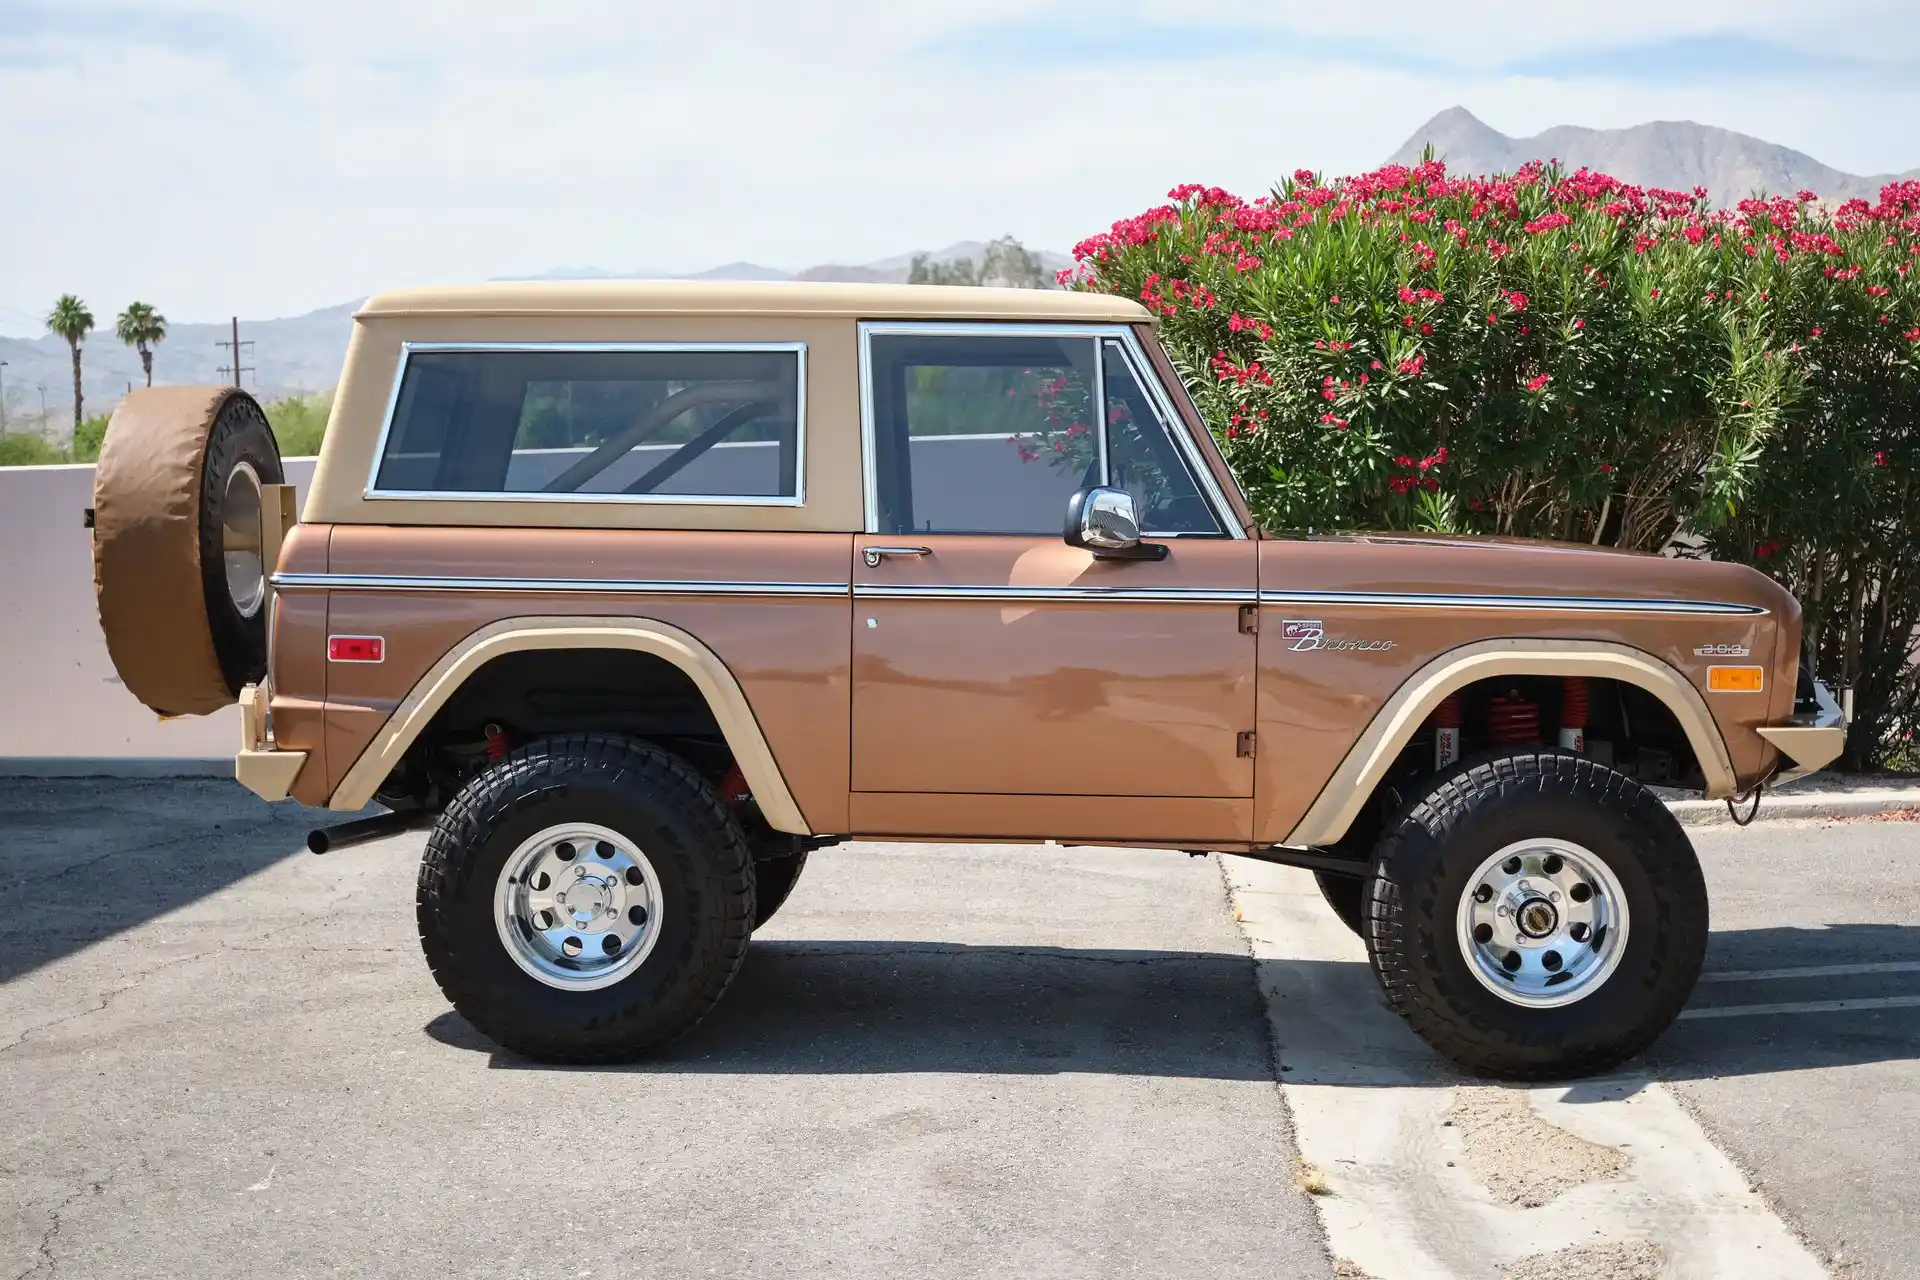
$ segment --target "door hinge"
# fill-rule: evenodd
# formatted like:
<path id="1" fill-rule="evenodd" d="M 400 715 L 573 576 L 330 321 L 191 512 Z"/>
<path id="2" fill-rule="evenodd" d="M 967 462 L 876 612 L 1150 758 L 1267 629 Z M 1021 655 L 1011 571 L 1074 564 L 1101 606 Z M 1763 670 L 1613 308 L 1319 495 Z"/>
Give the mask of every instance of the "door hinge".
<path id="1" fill-rule="evenodd" d="M 1238 614 L 1238 629 L 1241 634 L 1252 635 L 1257 634 L 1259 608 L 1257 604 L 1239 606 Z"/>
<path id="2" fill-rule="evenodd" d="M 1236 756 L 1242 758 L 1253 758 L 1256 754 L 1257 733 L 1253 731 L 1245 731 L 1236 735 Z"/>

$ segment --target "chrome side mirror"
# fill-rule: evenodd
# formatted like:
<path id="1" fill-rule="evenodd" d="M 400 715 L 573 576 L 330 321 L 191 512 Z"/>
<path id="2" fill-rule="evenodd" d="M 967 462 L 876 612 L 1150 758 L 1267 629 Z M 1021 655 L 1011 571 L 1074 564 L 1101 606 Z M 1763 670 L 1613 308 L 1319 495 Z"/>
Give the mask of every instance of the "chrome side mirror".
<path id="1" fill-rule="evenodd" d="M 1143 543 L 1132 495 L 1124 490 L 1100 487 L 1077 491 L 1070 499 L 1063 536 L 1068 545 L 1090 550 L 1097 559 L 1163 560 L 1170 550 L 1163 544 Z"/>

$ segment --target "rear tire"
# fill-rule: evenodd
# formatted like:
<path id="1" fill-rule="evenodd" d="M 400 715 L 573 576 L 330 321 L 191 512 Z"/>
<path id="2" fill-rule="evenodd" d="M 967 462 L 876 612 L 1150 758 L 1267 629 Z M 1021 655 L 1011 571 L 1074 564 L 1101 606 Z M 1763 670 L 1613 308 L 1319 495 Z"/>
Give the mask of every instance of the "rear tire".
<path id="1" fill-rule="evenodd" d="M 805 850 L 791 855 L 756 861 L 754 865 L 756 884 L 754 927 L 756 931 L 770 920 L 790 896 L 807 862 L 808 854 Z"/>
<path id="2" fill-rule="evenodd" d="M 1663 804 L 1638 782 L 1583 757 L 1544 749 L 1485 757 L 1459 765 L 1390 825 L 1377 850 L 1370 896 L 1369 953 L 1389 1001 L 1433 1047 L 1470 1070 L 1513 1079 L 1555 1079 L 1604 1071 L 1639 1053 L 1677 1018 L 1701 971 L 1709 922 L 1705 883 L 1687 835 Z"/>
<path id="3" fill-rule="evenodd" d="M 715 1006 L 743 961 L 754 911 L 754 879 L 745 836 L 712 787 L 682 760 L 647 743 L 608 735 L 578 735 L 533 742 L 468 781 L 434 826 L 420 870 L 416 914 L 426 960 L 445 996 L 474 1027 L 508 1050 L 542 1061 L 578 1063 L 623 1061 L 654 1051 L 697 1024 Z M 577 934 L 571 913 L 552 934 L 513 904 L 516 884 L 547 889 L 547 875 L 521 871 L 551 834 L 585 890 L 565 912 L 581 911 Z M 570 842 L 574 831 L 609 833 L 604 843 L 587 834 L 577 856 Z M 540 951 L 557 936 L 569 950 Z M 533 913 L 546 923 L 556 918 L 550 910 Z"/>

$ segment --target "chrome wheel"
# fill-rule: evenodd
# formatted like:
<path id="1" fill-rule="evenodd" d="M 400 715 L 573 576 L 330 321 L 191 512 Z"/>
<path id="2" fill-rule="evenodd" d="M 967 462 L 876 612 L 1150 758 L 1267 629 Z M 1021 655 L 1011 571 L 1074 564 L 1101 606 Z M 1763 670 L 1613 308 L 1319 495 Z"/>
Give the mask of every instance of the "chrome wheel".
<path id="1" fill-rule="evenodd" d="M 630 975 L 643 963 L 659 938 L 662 894 L 658 877 L 643 853 L 618 832 L 591 824 L 576 823 L 548 828 L 522 843 L 505 863 L 495 889 L 495 921 L 501 941 L 516 964 L 536 980 L 558 989 L 580 991 L 606 988 Z"/>
<path id="2" fill-rule="evenodd" d="M 1567 841 L 1550 838 L 1512 843 L 1486 859 L 1468 881 L 1457 914 L 1458 941 L 1468 966 L 1480 983 L 1506 1001 L 1527 1007 L 1548 1008 L 1572 1004 L 1597 990 L 1620 964 L 1630 925 L 1624 890 L 1606 863 L 1587 848 Z"/>
<path id="3" fill-rule="evenodd" d="M 252 465 L 242 461 L 236 465 L 228 478 L 221 508 L 221 544 L 226 583 L 235 609 L 244 618 L 252 618 L 264 600 L 266 571 L 263 561 L 262 500 L 261 481 Z"/>

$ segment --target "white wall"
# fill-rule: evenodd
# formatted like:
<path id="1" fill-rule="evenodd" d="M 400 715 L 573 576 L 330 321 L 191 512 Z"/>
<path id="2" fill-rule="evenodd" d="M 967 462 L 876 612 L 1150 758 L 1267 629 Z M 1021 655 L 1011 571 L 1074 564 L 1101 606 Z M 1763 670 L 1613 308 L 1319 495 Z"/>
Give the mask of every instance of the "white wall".
<path id="1" fill-rule="evenodd" d="M 29 758 L 203 758 L 231 756 L 238 748 L 238 710 L 230 707 L 213 715 L 162 721 L 137 702 L 122 686 L 109 660 L 93 597 L 90 535 L 83 523 L 83 510 L 92 504 L 93 466 L 0 468 L 0 772 Z M 311 458 L 287 460 L 287 477 L 304 491 L 315 465 Z"/>

